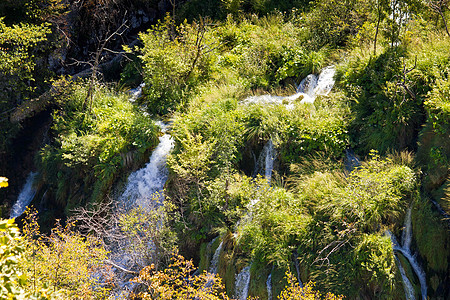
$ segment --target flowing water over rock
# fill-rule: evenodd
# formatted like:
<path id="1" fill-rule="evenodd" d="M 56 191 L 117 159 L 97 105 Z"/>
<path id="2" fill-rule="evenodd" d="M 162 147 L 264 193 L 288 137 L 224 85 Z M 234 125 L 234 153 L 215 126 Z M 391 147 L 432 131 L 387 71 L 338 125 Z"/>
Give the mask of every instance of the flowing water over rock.
<path id="1" fill-rule="evenodd" d="M 211 261 L 210 267 L 209 269 L 209 273 L 216 274 L 217 274 L 218 270 L 218 264 L 221 252 L 222 252 L 223 245 L 223 241 L 221 241 L 221 242 L 215 251 L 215 252 Z"/>
<path id="2" fill-rule="evenodd" d="M 169 134 L 165 134 L 159 138 L 160 142 L 151 155 L 149 163 L 147 163 L 145 167 L 130 174 L 125 190 L 118 200 L 128 209 L 139 206 L 145 209 L 149 209 L 154 208 L 154 200 L 156 200 L 158 205 L 162 203 L 163 199 L 162 191 L 165 183 L 168 177 L 168 171 L 166 168 L 166 158 L 173 147 L 173 140 Z M 167 125 L 160 123 L 158 124 L 164 133 L 167 129 Z"/>
<path id="3" fill-rule="evenodd" d="M 302 98 L 300 103 L 313 103 L 318 95 L 327 95 L 333 87 L 335 82 L 334 78 L 335 72 L 334 66 L 330 66 L 323 69 L 319 75 L 311 74 L 302 80 L 297 89 L 297 93 L 287 97 L 267 95 L 255 96 L 249 97 L 242 101 L 242 104 L 249 104 L 253 103 L 262 104 L 273 104 L 284 105 L 289 109 L 294 108 L 294 101 Z M 274 163 L 276 156 L 276 150 L 271 139 L 265 145 L 255 165 L 253 176 L 259 174 L 263 174 L 270 184 Z M 240 272 L 236 277 L 235 281 L 236 295 L 237 299 L 246 299 L 250 281 L 249 265 Z M 250 208 L 254 206 L 260 199 L 253 199 L 250 203 Z M 270 275 L 266 283 L 269 292 L 269 281 L 271 284 L 271 277 Z M 298 273 L 299 282 L 302 287 L 300 276 Z M 298 265 L 296 270 L 299 272 Z"/>
<path id="4" fill-rule="evenodd" d="M 400 261 L 396 256 L 395 258 L 396 262 L 402 277 L 405 294 L 407 300 L 415 300 L 414 292 L 414 288 L 406 274 L 406 273 Z"/>
<path id="5" fill-rule="evenodd" d="M 272 291 L 272 274 L 269 274 L 268 278 L 266 282 L 267 292 L 268 296 L 268 300 L 272 300 L 273 296 Z"/>
<path id="6" fill-rule="evenodd" d="M 235 283 L 235 298 L 239 300 L 243 300 L 247 299 L 249 287 L 250 279 L 250 266 L 246 266 L 248 267 L 243 268 L 240 273 L 236 276 Z"/>
<path id="7" fill-rule="evenodd" d="M 334 78 L 335 72 L 334 66 L 330 66 L 323 69 L 319 75 L 311 74 L 304 78 L 297 88 L 296 94 L 287 97 L 267 95 L 253 96 L 247 98 L 241 103 L 246 104 L 254 103 L 265 104 L 285 104 L 288 109 L 292 109 L 294 106 L 293 102 L 301 98 L 300 103 L 313 103 L 318 95 L 328 95 L 333 87 L 335 82 Z"/>
<path id="8" fill-rule="evenodd" d="M 26 181 L 19 194 L 18 198 L 16 202 L 13 206 L 10 213 L 10 218 L 14 218 L 18 217 L 24 213 L 27 207 L 31 202 L 36 194 L 36 190 L 34 189 L 33 184 L 35 178 L 37 174 L 36 172 L 30 172 L 28 176 L 27 177 Z"/>
<path id="9" fill-rule="evenodd" d="M 129 93 L 131 97 L 130 96 L 129 101 L 134 102 L 139 98 L 142 96 L 143 87 L 145 87 L 145 83 L 141 83 L 139 86 L 133 89 L 129 90 Z"/>
<path id="10" fill-rule="evenodd" d="M 164 198 L 163 191 L 164 185 L 168 177 L 168 171 L 166 168 L 166 158 L 172 149 L 174 144 L 173 140 L 169 134 L 166 133 L 159 138 L 159 143 L 152 153 L 149 161 L 146 166 L 130 174 L 124 191 L 118 199 L 118 206 L 124 213 L 129 212 L 133 209 L 143 210 L 148 212 L 155 211 L 163 202 Z M 119 273 L 125 269 L 135 271 L 145 266 L 149 262 L 137 252 L 133 251 L 134 247 L 132 240 L 125 239 L 115 244 L 111 250 L 111 260 L 116 267 Z M 127 292 L 131 287 L 128 281 L 130 275 L 126 272 L 120 276 L 120 292 L 119 298 L 125 296 Z M 167 129 L 167 125 L 161 123 L 157 123 L 164 133 Z M 150 240 L 145 247 L 150 250 L 155 246 Z M 139 223 L 139 226 L 145 227 L 146 224 Z"/>
<path id="11" fill-rule="evenodd" d="M 394 235 L 389 231 L 386 233 L 389 234 L 393 245 L 393 250 L 402 254 L 409 262 L 411 266 L 418 278 L 420 283 L 421 289 L 421 295 L 423 300 L 427 299 L 427 292 L 426 275 L 425 273 L 418 263 L 415 255 L 412 254 L 410 247 L 412 239 L 411 209 L 409 207 L 406 215 L 404 227 L 402 234 L 402 246 L 398 243 Z M 412 288 L 411 282 L 408 280 L 404 280 L 407 279 L 406 272 L 404 277 L 402 273 L 402 277 L 404 282 L 405 293 L 408 300 L 412 298 L 408 298 L 411 294 L 414 295 L 414 290 L 410 288 Z"/>
<path id="12" fill-rule="evenodd" d="M 264 174 L 265 177 L 268 181 L 270 183 L 274 165 L 274 163 L 276 156 L 276 150 L 274 147 L 272 140 L 270 139 L 264 146 L 256 163 L 255 168 L 253 174 L 254 177 L 259 174 Z"/>

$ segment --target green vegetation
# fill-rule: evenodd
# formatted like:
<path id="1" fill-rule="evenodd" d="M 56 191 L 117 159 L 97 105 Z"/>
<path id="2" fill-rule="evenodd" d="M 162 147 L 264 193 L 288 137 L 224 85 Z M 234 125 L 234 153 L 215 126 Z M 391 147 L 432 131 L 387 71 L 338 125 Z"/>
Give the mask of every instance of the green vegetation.
<path id="1" fill-rule="evenodd" d="M 158 130 L 151 120 L 145 117 L 141 111 L 128 101 L 128 95 L 124 93 L 119 94 L 113 93 L 111 89 L 101 85 L 94 86 L 91 94 L 88 93 L 90 85 L 83 83 L 68 85 L 58 99 L 60 108 L 53 112 L 53 130 L 55 137 L 53 143 L 42 148 L 37 159 L 40 167 L 43 183 L 49 185 L 54 191 L 57 201 L 68 210 L 91 201 L 101 201 L 111 189 L 114 182 L 119 178 L 121 174 L 142 164 L 147 159 L 149 151 L 155 147 L 158 141 Z M 68 185 L 69 180 L 72 184 Z"/>
<path id="2" fill-rule="evenodd" d="M 129 241 L 122 252 L 151 266 L 138 270 L 124 270 L 135 277 L 135 299 L 175 298 L 228 299 L 235 296 L 235 276 L 250 264 L 249 297 L 267 298 L 266 280 L 271 274 L 273 295 L 283 299 L 317 299 L 315 288 L 353 299 L 403 299 L 405 295 L 398 263 L 403 265 L 418 298 L 420 286 L 406 258 L 395 253 L 387 229 L 400 238 L 407 207 L 412 207 L 413 240 L 410 247 L 427 274 L 428 298 L 445 298 L 449 293 L 448 259 L 450 251 L 447 216 L 450 210 L 450 38 L 446 21 L 450 16 L 448 1 L 376 0 L 294 0 L 152 1 L 148 0 L 90 1 L 71 3 L 57 0 L 5 1 L 0 4 L 0 108 L 2 138 L 0 154 L 6 154 L 31 116 L 24 116 L 21 124 L 14 124 L 10 115 L 18 105 L 28 108 L 41 102 L 32 100 L 53 85 L 46 97 L 52 125 L 44 146 L 38 146 L 35 164 L 39 174 L 35 183 L 44 221 L 61 215 L 63 221 L 43 235 L 33 213 L 22 223 L 22 235 L 11 222 L 0 222 L 2 282 L 1 298 L 34 298 L 101 299 L 109 297 L 113 286 L 106 247 L 121 238 Z M 159 130 L 151 118 L 170 119 L 170 131 L 175 146 L 167 158 L 169 178 L 164 187 L 164 205 L 158 204 L 155 195 L 148 195 L 150 211 L 139 207 L 125 212 L 115 210 L 114 198 L 129 173 L 143 166 L 158 143 Z M 316 97 L 313 103 L 303 103 L 304 95 L 293 100 L 298 83 L 309 74 L 319 75 L 326 66 L 336 67 L 336 84 L 330 93 Z M 90 66 L 81 73 L 89 79 L 58 79 L 50 72 L 41 73 L 54 61 L 69 56 L 58 72 L 77 73 L 81 65 Z M 216 274 L 193 275 L 195 262 L 203 272 L 209 269 L 214 251 L 221 244 Z M 143 95 L 133 102 L 123 86 L 136 85 L 143 79 Z M 268 145 L 274 145 L 273 172 L 269 179 L 262 176 L 270 164 L 264 162 Z M 123 71 L 119 74 L 101 74 L 99 65 L 108 60 Z M 304 282 L 315 281 L 301 289 L 292 274 L 296 274 Z M 256 100 L 262 95 L 278 97 L 271 103 Z M 349 166 L 353 150 L 362 161 Z M 67 221 L 77 207 L 78 224 Z M 102 81 L 108 77 L 121 79 L 120 85 Z M 324 299 L 342 299 L 329 293 Z M 8 185 L 0 176 L 0 188 Z M 138 41 L 130 43 L 131 32 Z M 176 254 L 169 263 L 173 247 Z M 177 251 L 192 260 L 187 261 Z"/>

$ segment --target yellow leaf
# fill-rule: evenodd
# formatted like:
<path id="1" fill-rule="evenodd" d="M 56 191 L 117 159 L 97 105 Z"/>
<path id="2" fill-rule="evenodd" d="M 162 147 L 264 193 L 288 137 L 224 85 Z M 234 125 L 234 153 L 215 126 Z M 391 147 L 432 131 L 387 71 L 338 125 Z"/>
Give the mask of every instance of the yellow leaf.
<path id="1" fill-rule="evenodd" d="M 5 187 L 9 186 L 8 185 L 8 179 L 5 177 L 0 177 L 0 188 Z"/>

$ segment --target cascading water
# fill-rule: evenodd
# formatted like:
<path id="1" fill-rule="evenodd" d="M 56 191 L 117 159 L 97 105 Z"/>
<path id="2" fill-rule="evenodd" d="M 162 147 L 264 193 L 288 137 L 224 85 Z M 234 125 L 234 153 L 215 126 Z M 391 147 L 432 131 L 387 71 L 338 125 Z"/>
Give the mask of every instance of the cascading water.
<path id="1" fill-rule="evenodd" d="M 405 271 L 401 263 L 397 257 L 395 257 L 398 267 L 402 277 L 404 289 L 406 297 L 407 300 L 415 300 L 414 291 L 414 289 L 410 281 L 407 276 Z"/>
<path id="2" fill-rule="evenodd" d="M 20 192 L 16 202 L 13 206 L 10 213 L 10 218 L 14 218 L 18 217 L 23 214 L 27 207 L 31 202 L 36 194 L 36 190 L 34 189 L 33 184 L 35 178 L 37 174 L 36 172 L 30 172 L 22 189 Z"/>
<path id="3" fill-rule="evenodd" d="M 256 163 L 255 168 L 253 174 L 254 177 L 258 174 L 264 174 L 265 178 L 270 182 L 273 170 L 274 163 L 276 155 L 276 150 L 274 147 L 272 140 L 270 139 L 264 146 Z"/>
<path id="4" fill-rule="evenodd" d="M 269 274 L 269 275 L 266 282 L 267 292 L 268 296 L 268 300 L 272 300 L 273 296 L 272 291 L 272 274 Z"/>
<path id="5" fill-rule="evenodd" d="M 294 106 L 292 102 L 302 97 L 301 103 L 313 103 L 318 95 L 328 95 L 333 87 L 335 82 L 334 78 L 335 72 L 334 66 L 330 66 L 323 69 L 319 75 L 311 74 L 301 81 L 301 82 L 297 88 L 296 94 L 287 97 L 267 95 L 253 96 L 247 98 L 241 103 L 246 104 L 254 103 L 265 104 L 285 104 L 288 109 L 292 109 Z"/>
<path id="6" fill-rule="evenodd" d="M 166 168 L 166 158 L 173 147 L 173 140 L 169 134 L 166 133 L 159 138 L 159 143 L 152 153 L 149 161 L 144 168 L 138 170 L 129 175 L 126 187 L 123 193 L 118 199 L 118 207 L 126 213 L 134 209 L 141 209 L 144 211 L 156 210 L 162 203 L 164 199 L 163 192 L 164 185 L 168 177 L 168 171 Z M 134 247 L 130 240 L 124 239 L 113 245 L 111 251 L 110 259 L 117 268 L 118 271 L 131 270 L 137 270 L 145 266 L 147 263 L 138 253 L 134 253 Z M 127 288 L 129 288 L 128 275 L 125 274 L 120 277 L 120 289 L 118 297 L 125 296 Z M 161 123 L 157 123 L 164 133 L 167 129 L 167 125 Z M 154 245 L 150 241 L 146 247 L 151 250 Z"/>
<path id="7" fill-rule="evenodd" d="M 239 300 L 243 300 L 247 299 L 249 287 L 250 279 L 250 266 L 246 266 L 248 267 L 243 268 L 240 273 L 236 276 L 235 283 L 235 298 Z"/>
<path id="8" fill-rule="evenodd" d="M 386 231 L 390 236 L 393 246 L 393 250 L 402 254 L 409 262 L 411 266 L 418 278 L 421 287 L 421 291 L 422 299 L 427 299 L 427 290 L 426 277 L 425 273 L 420 266 L 416 260 L 416 256 L 411 253 L 410 247 L 412 239 L 411 208 L 409 208 L 406 214 L 404 228 L 402 234 L 402 245 L 400 246 L 395 237 L 390 231 Z M 409 295 L 414 295 L 414 291 L 411 284 L 409 280 L 405 281 L 406 273 L 404 277 L 402 273 L 402 275 L 406 296 L 410 300 Z"/>
<path id="9" fill-rule="evenodd" d="M 129 101 L 133 102 L 137 100 L 140 96 L 141 98 L 143 88 L 145 85 L 145 83 L 141 83 L 139 86 L 133 89 L 129 90 L 129 93 L 131 97 L 130 96 Z"/>
<path id="10" fill-rule="evenodd" d="M 289 109 L 294 109 L 294 102 L 301 97 L 302 99 L 299 103 L 314 103 L 315 99 L 320 95 L 327 95 L 333 87 L 335 82 L 334 78 L 335 72 L 334 66 L 330 66 L 323 69 L 319 75 L 311 74 L 301 81 L 297 88 L 296 94 L 286 97 L 268 95 L 254 96 L 249 97 L 242 101 L 242 104 L 249 104 L 253 103 L 260 104 L 269 104 L 284 105 Z M 274 161 L 276 156 L 276 150 L 271 139 L 265 144 L 265 145 L 255 165 L 253 176 L 264 173 L 266 179 L 270 182 L 273 170 Z M 249 267 L 245 267 L 236 277 L 236 297 L 239 299 L 245 299 L 247 296 L 250 279 Z M 253 199 L 250 203 L 250 208 L 254 206 L 260 199 Z M 300 285 L 302 286 L 300 279 L 298 275 Z M 299 273 L 299 269 L 297 266 L 297 270 Z"/>
<path id="11" fill-rule="evenodd" d="M 304 78 L 298 86 L 296 90 L 297 93 L 303 93 L 313 98 L 315 93 L 314 92 L 315 89 L 318 83 L 318 76 L 314 74 L 309 74 L 308 76 Z"/>
<path id="12" fill-rule="evenodd" d="M 166 158 L 173 147 L 173 140 L 170 135 L 166 133 L 158 139 L 160 142 L 152 153 L 150 160 L 145 167 L 130 174 L 125 190 L 119 199 L 119 203 L 123 204 L 128 209 L 138 206 L 145 209 L 152 209 L 155 203 L 152 200 L 156 197 L 158 206 L 163 200 L 162 191 L 168 176 L 168 172 L 166 168 Z M 167 129 L 167 125 L 162 123 L 158 123 L 164 133 Z"/>
<path id="13" fill-rule="evenodd" d="M 412 240 L 411 215 L 412 211 L 411 207 L 407 209 L 407 212 L 405 217 L 405 221 L 404 228 L 402 232 L 402 248 L 405 249 L 410 249 L 411 242 Z"/>
<path id="14" fill-rule="evenodd" d="M 209 273 L 216 274 L 217 274 L 218 270 L 218 264 L 221 252 L 222 252 L 223 245 L 223 241 L 222 240 L 217 249 L 216 249 L 210 264 Z"/>

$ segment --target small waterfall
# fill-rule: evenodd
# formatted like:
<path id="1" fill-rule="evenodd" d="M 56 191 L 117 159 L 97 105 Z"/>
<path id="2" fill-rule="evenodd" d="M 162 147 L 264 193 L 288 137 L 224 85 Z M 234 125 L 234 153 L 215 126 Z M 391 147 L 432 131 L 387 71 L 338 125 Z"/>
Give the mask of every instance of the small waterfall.
<path id="1" fill-rule="evenodd" d="M 336 72 L 334 66 L 331 66 L 324 68 L 321 72 L 318 78 L 316 87 L 314 88 L 313 95 L 314 98 L 318 96 L 319 95 L 328 95 L 333 87 L 335 83 L 334 76 Z"/>
<path id="2" fill-rule="evenodd" d="M 158 208 L 162 203 L 164 199 L 163 192 L 164 185 L 168 177 L 168 171 L 166 167 L 166 158 L 173 147 L 173 140 L 169 134 L 166 133 L 159 138 L 159 143 L 152 153 L 149 162 L 142 168 L 130 174 L 124 191 L 118 199 L 118 208 L 126 212 L 136 208 L 146 211 L 150 211 Z M 130 270 L 137 270 L 143 267 L 148 263 L 145 259 L 136 253 L 130 240 L 124 239 L 111 246 L 111 261 L 118 267 L 116 268 L 119 273 L 122 268 Z M 119 288 L 117 292 L 119 297 L 126 297 L 127 292 L 133 284 L 129 282 L 129 274 L 125 274 L 119 275 L 120 279 Z M 157 123 L 164 133 L 167 129 L 167 125 L 161 123 Z M 154 244 L 149 240 L 147 247 L 149 251 L 154 248 Z"/>
<path id="3" fill-rule="evenodd" d="M 348 149 L 346 149 L 345 152 L 345 158 L 344 162 L 345 170 L 349 172 L 353 171 L 355 168 L 359 167 L 361 163 L 360 162 L 358 158 L 357 158 L 352 150 Z"/>
<path id="4" fill-rule="evenodd" d="M 389 234 L 392 242 L 393 250 L 402 254 L 409 262 L 412 268 L 416 274 L 420 282 L 422 299 L 427 299 L 427 292 L 426 275 L 425 273 L 418 263 L 415 255 L 412 254 L 410 247 L 412 239 L 411 218 L 411 208 L 409 208 L 406 214 L 405 221 L 404 229 L 402 233 L 402 245 L 400 246 L 395 237 L 390 231 L 387 231 L 387 234 Z M 412 287 L 411 282 L 403 280 L 406 296 L 409 300 L 409 295 L 414 294 L 414 290 L 406 290 Z"/>
<path id="5" fill-rule="evenodd" d="M 414 289 L 410 281 L 407 276 L 403 267 L 401 264 L 401 263 L 397 257 L 395 257 L 397 264 L 403 280 L 403 284 L 406 297 L 407 300 L 415 300 L 414 291 Z"/>
<path id="6" fill-rule="evenodd" d="M 239 300 L 243 300 L 247 299 L 249 287 L 250 279 L 250 266 L 246 266 L 248 267 L 243 268 L 240 273 L 236 276 L 235 285 L 235 298 Z"/>
<path id="7" fill-rule="evenodd" d="M 145 209 L 151 209 L 157 205 L 161 204 L 163 200 L 162 191 L 163 188 L 168 176 L 168 172 L 166 168 L 166 158 L 173 147 L 173 140 L 169 134 L 165 134 L 159 138 L 160 142 L 151 155 L 149 163 L 147 163 L 145 167 L 130 174 L 125 190 L 118 200 L 128 209 L 139 206 Z M 167 129 L 167 125 L 159 123 L 164 133 Z M 152 203 L 152 200 L 157 200 L 157 203 Z"/>
<path id="8" fill-rule="evenodd" d="M 328 95 L 333 87 L 335 82 L 334 78 L 335 72 L 334 66 L 330 66 L 323 69 L 319 75 L 311 74 L 301 81 L 301 82 L 297 88 L 296 94 L 287 97 L 267 95 L 253 96 L 249 97 L 242 101 L 243 104 L 257 103 L 262 104 L 285 104 L 288 109 L 292 109 L 294 106 L 292 102 L 302 97 L 301 103 L 313 103 L 318 95 Z"/>
<path id="9" fill-rule="evenodd" d="M 317 86 L 318 82 L 318 76 L 314 74 L 309 74 L 308 76 L 304 78 L 298 86 L 296 92 L 299 93 L 303 93 L 313 98 L 315 93 L 314 91 Z"/>
<path id="10" fill-rule="evenodd" d="M 276 156 L 276 150 L 274 147 L 272 140 L 270 139 L 264 146 L 255 165 L 255 168 L 253 172 L 253 177 L 257 176 L 259 174 L 264 174 L 265 178 L 270 182 L 273 170 L 274 163 Z"/>
<path id="11" fill-rule="evenodd" d="M 323 69 L 319 75 L 310 74 L 304 79 L 301 82 L 297 88 L 296 94 L 286 97 L 268 95 L 254 96 L 249 97 L 242 101 L 242 104 L 249 104 L 253 103 L 262 104 L 270 104 L 285 105 L 287 109 L 294 109 L 294 101 L 302 97 L 301 103 L 313 103 L 318 95 L 328 95 L 335 83 L 334 79 L 335 71 L 334 66 L 330 66 Z M 270 182 L 273 170 L 274 161 L 276 156 L 276 150 L 271 139 L 265 145 L 255 165 L 253 176 L 264 173 L 266 179 Z M 250 280 L 249 265 L 240 272 L 236 277 L 236 297 L 239 299 L 246 299 L 248 292 L 248 287 Z M 300 287 L 303 287 L 302 282 L 300 280 L 299 268 L 297 258 L 296 265 Z M 260 199 L 251 199 L 249 206 L 251 209 Z"/>
<path id="12" fill-rule="evenodd" d="M 221 242 L 215 251 L 215 252 L 211 261 L 210 267 L 209 269 L 209 273 L 216 274 L 217 274 L 218 270 L 218 264 L 221 252 L 222 252 L 223 245 L 223 241 L 221 241 Z"/>
<path id="13" fill-rule="evenodd" d="M 31 202 L 36 194 L 36 190 L 34 189 L 33 184 L 35 178 L 37 174 L 37 172 L 30 172 L 28 176 L 27 177 L 26 181 L 21 190 L 18 197 L 16 202 L 13 206 L 10 213 L 10 218 L 14 218 L 18 217 L 24 213 L 27 207 Z"/>
<path id="14" fill-rule="evenodd" d="M 269 275 L 266 282 L 268 298 L 268 300 L 272 300 L 273 296 L 272 291 L 272 274 L 269 274 Z"/>
<path id="15" fill-rule="evenodd" d="M 410 249 L 410 247 L 412 239 L 412 232 L 411 213 L 412 209 L 413 208 L 409 207 L 406 214 L 404 228 L 402 232 L 402 248 L 405 249 Z"/>
<path id="16" fill-rule="evenodd" d="M 265 163 L 265 178 L 270 182 L 273 170 L 274 162 L 276 154 L 276 151 L 273 144 L 272 140 L 270 139 L 266 145 L 265 148 L 266 148 Z"/>
<path id="17" fill-rule="evenodd" d="M 139 86 L 133 89 L 129 90 L 130 97 L 129 100 L 130 102 L 134 102 L 139 98 L 142 96 L 142 92 L 143 88 L 145 85 L 145 83 L 141 83 Z"/>

